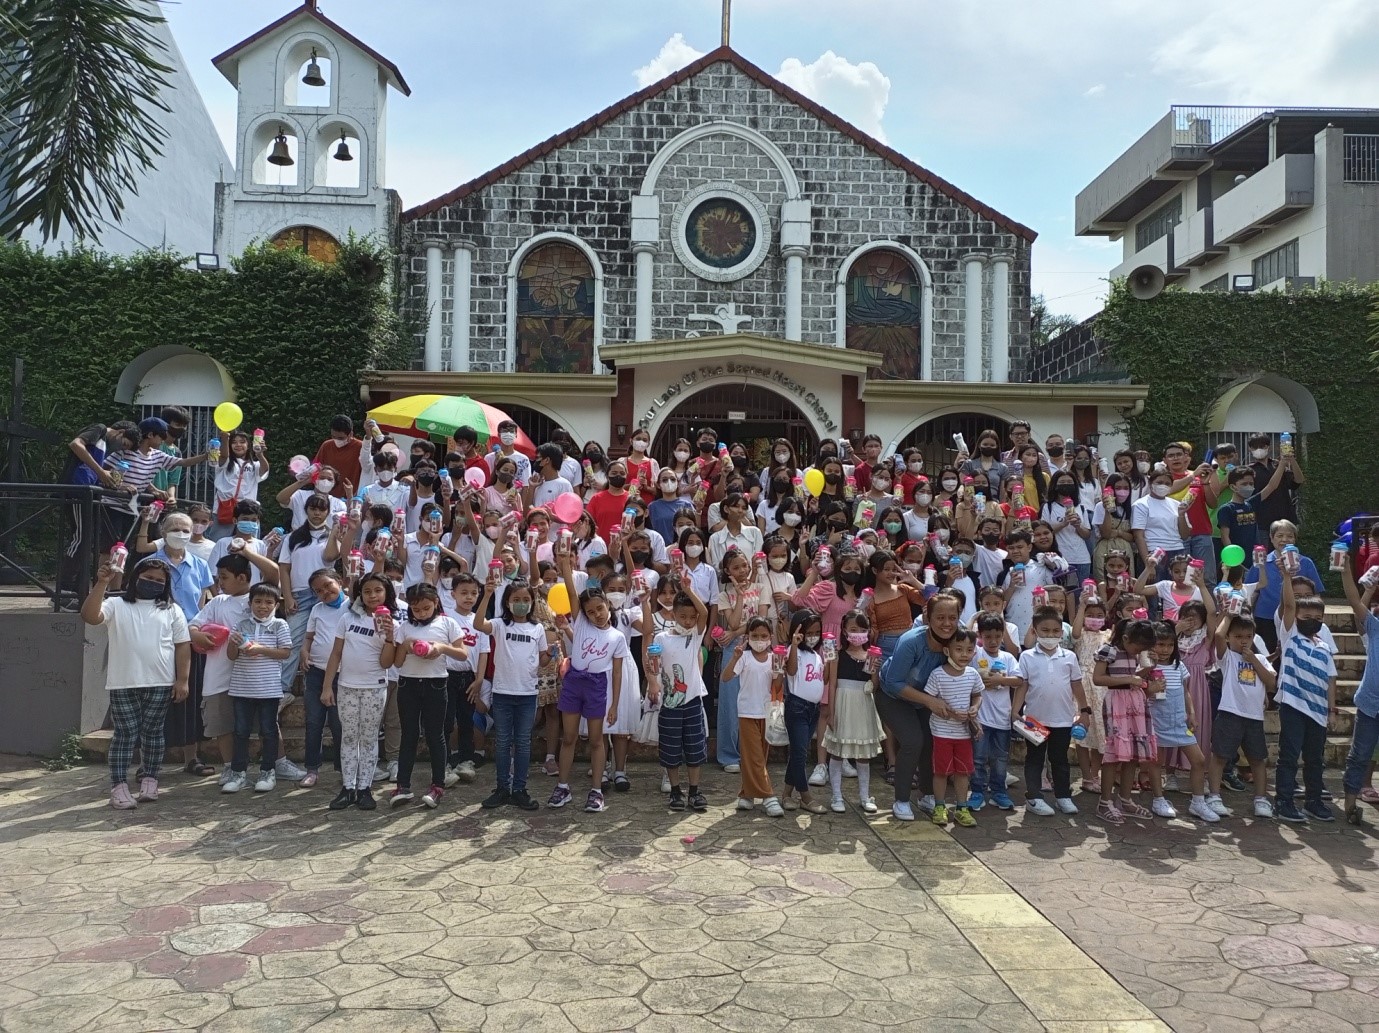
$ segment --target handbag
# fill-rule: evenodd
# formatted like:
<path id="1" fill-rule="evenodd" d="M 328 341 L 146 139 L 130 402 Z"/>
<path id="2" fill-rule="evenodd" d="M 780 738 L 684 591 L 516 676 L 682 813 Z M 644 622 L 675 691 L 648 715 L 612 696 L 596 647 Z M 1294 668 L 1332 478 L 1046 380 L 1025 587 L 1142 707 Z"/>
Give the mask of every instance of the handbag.
<path id="1" fill-rule="evenodd" d="M 780 700 L 772 700 L 769 705 L 765 731 L 765 737 L 768 745 L 781 747 L 789 745 L 789 737 L 784 718 L 784 702 Z"/>
<path id="2" fill-rule="evenodd" d="M 642 706 L 642 715 L 632 734 L 633 741 L 640 744 L 649 745 L 657 745 L 659 741 L 659 705 L 653 705 L 643 701 Z"/>
<path id="3" fill-rule="evenodd" d="M 229 525 L 234 523 L 235 515 L 235 508 L 239 500 L 239 492 L 249 460 L 240 460 L 240 471 L 233 495 L 226 499 L 218 500 L 216 510 L 216 521 L 223 525 Z"/>

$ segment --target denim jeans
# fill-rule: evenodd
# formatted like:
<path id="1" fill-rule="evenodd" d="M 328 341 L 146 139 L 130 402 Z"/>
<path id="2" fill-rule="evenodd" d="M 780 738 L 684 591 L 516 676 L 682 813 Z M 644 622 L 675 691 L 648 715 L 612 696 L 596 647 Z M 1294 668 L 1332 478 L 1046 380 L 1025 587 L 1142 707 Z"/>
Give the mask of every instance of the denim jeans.
<path id="1" fill-rule="evenodd" d="M 309 588 L 292 594 L 297 608 L 287 619 L 292 641 L 291 651 L 288 657 L 282 661 L 282 687 L 284 696 L 288 694 L 296 677 L 307 626 L 311 611 L 317 601 L 315 594 Z"/>
<path id="2" fill-rule="evenodd" d="M 975 770 L 969 781 L 972 793 L 993 794 L 1006 792 L 1006 778 L 1012 732 L 1010 728 L 996 728 L 983 725 L 981 736 L 976 739 L 973 745 Z"/>
<path id="3" fill-rule="evenodd" d="M 740 688 L 740 678 L 724 679 L 720 677 L 716 714 L 716 755 L 719 765 L 740 764 L 738 718 L 738 695 Z M 730 657 L 739 639 L 733 638 L 722 643 L 721 649 L 723 657 Z"/>
<path id="4" fill-rule="evenodd" d="M 1280 720 L 1280 730 L 1278 742 L 1278 759 L 1275 778 L 1276 800 L 1280 803 L 1292 803 L 1297 783 L 1297 768 L 1300 755 L 1302 760 L 1305 801 L 1309 803 L 1321 803 L 1323 786 L 1324 751 L 1327 729 L 1302 712 L 1285 703 L 1281 703 L 1278 709 Z"/>
<path id="5" fill-rule="evenodd" d="M 234 736 L 232 769 L 237 772 L 246 772 L 248 764 L 249 740 L 257 723 L 261 744 L 260 770 L 264 772 L 273 771 L 278 755 L 278 715 L 279 697 L 263 698 L 248 698 L 231 696 L 234 715 Z"/>
<path id="6" fill-rule="evenodd" d="M 1356 795 L 1362 787 L 1365 774 L 1379 744 L 1379 716 L 1370 717 L 1361 710 L 1357 709 L 1352 741 L 1346 763 L 1343 785 L 1346 794 Z"/>
<path id="7" fill-rule="evenodd" d="M 448 754 L 448 763 L 452 768 L 464 762 L 473 760 L 473 721 L 474 709 L 467 695 L 474 682 L 474 673 L 469 671 L 449 671 L 447 678 L 447 704 L 444 722 L 444 735 L 447 743 L 452 732 L 456 730 L 456 748 Z"/>
<path id="8" fill-rule="evenodd" d="M 321 703 L 321 696 L 324 686 L 325 670 L 309 666 L 304 678 L 305 734 L 305 765 L 308 771 L 317 772 L 321 764 L 323 735 L 325 727 L 329 724 L 333 742 L 338 753 L 342 738 L 341 724 L 336 706 L 325 707 Z M 338 676 L 331 692 L 338 697 Z"/>
<path id="9" fill-rule="evenodd" d="M 410 788 L 420 732 L 425 734 L 431 767 L 431 784 L 443 786 L 446 762 L 444 726 L 448 695 L 446 678 L 422 678 L 400 677 L 397 700 L 401 727 L 401 744 L 398 756 L 398 770 L 397 783 L 400 788 Z"/>
<path id="10" fill-rule="evenodd" d="M 1211 586 L 1216 584 L 1217 576 L 1216 554 L 1215 541 L 1210 535 L 1192 535 L 1187 542 L 1189 554 L 1192 558 L 1202 560 L 1204 564 L 1204 584 Z"/>
<path id="11" fill-rule="evenodd" d="M 496 782 L 497 788 L 515 793 L 526 789 L 530 763 L 531 739 L 536 710 L 537 696 L 494 693 L 489 711 L 494 721 L 496 742 L 495 748 Z"/>
<path id="12" fill-rule="evenodd" d="M 784 701 L 784 719 L 789 739 L 786 785 L 802 793 L 808 792 L 808 751 L 818 720 L 819 704 L 807 701 L 787 691 Z"/>

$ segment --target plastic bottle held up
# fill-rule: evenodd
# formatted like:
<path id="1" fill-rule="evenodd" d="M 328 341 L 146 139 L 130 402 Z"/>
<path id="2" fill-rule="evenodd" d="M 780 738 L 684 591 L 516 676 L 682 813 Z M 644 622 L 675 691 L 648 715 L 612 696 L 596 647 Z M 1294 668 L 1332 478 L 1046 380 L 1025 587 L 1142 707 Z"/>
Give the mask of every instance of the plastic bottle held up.
<path id="1" fill-rule="evenodd" d="M 782 645 L 777 645 L 772 648 L 772 670 L 774 676 L 779 676 L 784 674 L 788 651 L 786 647 Z"/>
<path id="2" fill-rule="evenodd" d="M 1299 574 L 1301 566 L 1301 555 L 1296 545 L 1290 544 L 1284 547 L 1283 558 L 1284 569 L 1290 574 Z"/>
<path id="3" fill-rule="evenodd" d="M 377 421 L 371 419 L 366 421 L 366 425 L 374 442 L 384 442 L 385 436 Z"/>
<path id="4" fill-rule="evenodd" d="M 1262 545 L 1256 545 L 1252 553 L 1254 566 L 1262 566 L 1267 560 L 1268 551 L 1266 547 Z"/>
<path id="5" fill-rule="evenodd" d="M 1287 432 L 1282 432 L 1279 437 L 1280 455 L 1286 457 L 1290 457 L 1294 455 L 1294 447 L 1291 433 Z"/>
<path id="6" fill-rule="evenodd" d="M 374 610 L 375 629 L 377 630 L 382 619 L 391 616 L 391 612 L 387 606 L 381 605 Z"/>
<path id="7" fill-rule="evenodd" d="M 1338 540 L 1332 543 L 1330 550 L 1330 557 L 1329 570 L 1339 572 L 1345 569 L 1349 559 L 1349 549 L 1345 542 Z"/>
<path id="8" fill-rule="evenodd" d="M 804 493 L 803 480 L 799 475 L 792 478 L 792 489 L 793 495 L 797 498 L 803 498 Z"/>
<path id="9" fill-rule="evenodd" d="M 256 454 L 262 452 L 265 446 L 266 436 L 265 432 L 263 428 L 256 428 L 253 433 L 252 438 L 252 447 Z"/>
<path id="10" fill-rule="evenodd" d="M 1023 563 L 1017 563 L 1012 566 L 1010 571 L 1011 579 L 1011 584 L 1017 587 L 1023 587 L 1026 583 L 1026 565 Z"/>
<path id="11" fill-rule="evenodd" d="M 394 513 L 391 529 L 394 536 L 400 537 L 406 533 L 406 528 L 407 514 L 405 509 L 401 508 L 397 508 Z"/>
<path id="12" fill-rule="evenodd" d="M 1160 548 L 1156 548 L 1150 552 L 1150 561 L 1157 567 L 1161 569 L 1166 557 L 1166 551 Z"/>
<path id="13" fill-rule="evenodd" d="M 422 568 L 423 572 L 428 574 L 437 571 L 439 567 L 440 557 L 440 550 L 438 546 L 431 544 L 423 548 L 422 561 Z"/>
<path id="14" fill-rule="evenodd" d="M 213 437 L 207 441 L 207 451 L 209 461 L 214 464 L 219 462 L 221 458 L 221 439 Z"/>
<path id="15" fill-rule="evenodd" d="M 874 590 L 869 587 L 863 589 L 858 597 L 855 609 L 859 612 L 865 613 L 869 610 L 874 598 Z"/>
<path id="16" fill-rule="evenodd" d="M 161 500 L 155 499 L 149 505 L 149 522 L 154 525 L 160 521 L 164 511 L 164 504 Z"/>
<path id="17" fill-rule="evenodd" d="M 832 549 L 826 544 L 820 546 L 816 554 L 814 562 L 814 566 L 816 570 L 821 577 L 826 577 L 831 575 L 833 567 Z"/>
<path id="18" fill-rule="evenodd" d="M 652 677 L 657 677 L 659 674 L 661 658 L 663 651 L 663 647 L 658 643 L 653 643 L 647 647 L 646 655 L 646 662 L 647 674 Z"/>
<path id="19" fill-rule="evenodd" d="M 349 501 L 348 512 L 348 518 L 352 521 L 362 521 L 363 500 L 361 495 L 356 495 Z"/>
<path id="20" fill-rule="evenodd" d="M 1096 600 L 1097 596 L 1097 584 L 1095 580 L 1091 578 L 1086 578 L 1081 585 L 1084 598 L 1089 602 Z"/>
<path id="21" fill-rule="evenodd" d="M 956 450 L 960 453 L 970 454 L 963 433 L 956 433 L 952 436 Z"/>
<path id="22" fill-rule="evenodd" d="M 822 635 L 821 657 L 825 663 L 833 661 L 837 659 L 837 644 L 835 635 L 831 632 L 827 632 Z"/>
<path id="23" fill-rule="evenodd" d="M 346 576 L 351 582 L 356 581 L 363 577 L 365 572 L 365 562 L 362 551 L 355 549 L 350 552 L 346 562 Z"/>
<path id="24" fill-rule="evenodd" d="M 1047 604 L 1048 598 L 1046 589 L 1042 586 L 1035 586 L 1032 591 L 1033 604 L 1037 607 Z"/>
<path id="25" fill-rule="evenodd" d="M 128 557 L 128 551 L 127 547 L 123 541 L 118 541 L 112 546 L 109 556 L 109 564 L 112 572 L 122 574 L 125 570 Z"/>
<path id="26" fill-rule="evenodd" d="M 864 669 L 869 674 L 878 674 L 882 665 L 883 652 L 881 647 L 873 645 L 868 648 Z"/>

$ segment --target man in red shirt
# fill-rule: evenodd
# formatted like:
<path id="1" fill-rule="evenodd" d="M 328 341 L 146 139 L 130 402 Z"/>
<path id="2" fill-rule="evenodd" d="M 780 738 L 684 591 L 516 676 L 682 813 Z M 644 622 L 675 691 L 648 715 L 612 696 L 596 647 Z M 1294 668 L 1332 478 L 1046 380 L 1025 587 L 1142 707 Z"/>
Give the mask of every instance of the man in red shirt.
<path id="1" fill-rule="evenodd" d="M 330 429 L 331 437 L 320 444 L 313 461 L 318 464 L 331 466 L 337 471 L 338 477 L 330 494 L 344 499 L 346 482 L 354 488 L 360 487 L 363 474 L 361 456 L 363 442 L 353 436 L 353 421 L 348 415 L 340 414 L 331 419 Z"/>
<path id="2" fill-rule="evenodd" d="M 1174 481 L 1169 497 L 1186 507 L 1186 516 L 1191 535 L 1188 540 L 1189 555 L 1204 562 L 1205 583 L 1213 586 L 1216 582 L 1216 560 L 1209 506 L 1214 507 L 1219 489 L 1218 480 L 1207 463 L 1194 470 L 1191 466 L 1192 455 L 1188 443 L 1172 442 L 1164 449 L 1163 460 Z"/>
<path id="3" fill-rule="evenodd" d="M 478 448 L 477 433 L 472 427 L 459 427 L 453 436 L 456 444 L 456 451 L 448 454 L 446 458 L 448 471 L 456 484 L 460 483 L 466 470 L 473 469 L 480 470 L 484 476 L 484 485 L 492 484 L 492 472 L 485 458 L 484 452 Z"/>
<path id="4" fill-rule="evenodd" d="M 860 460 L 854 468 L 853 474 L 856 484 L 856 489 L 859 494 L 870 490 L 872 472 L 878 463 L 882 449 L 882 442 L 880 436 L 873 434 L 866 434 L 862 441 L 862 455 Z"/>

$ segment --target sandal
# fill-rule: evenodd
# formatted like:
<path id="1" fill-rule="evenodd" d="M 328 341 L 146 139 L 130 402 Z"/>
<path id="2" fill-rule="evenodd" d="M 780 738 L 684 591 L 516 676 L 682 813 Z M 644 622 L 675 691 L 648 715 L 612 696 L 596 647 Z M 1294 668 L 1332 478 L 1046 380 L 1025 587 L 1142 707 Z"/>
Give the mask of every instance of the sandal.
<path id="1" fill-rule="evenodd" d="M 783 809 L 787 811 L 793 811 L 799 809 L 800 804 L 794 796 L 790 797 L 787 797 L 781 801 Z"/>
<path id="2" fill-rule="evenodd" d="M 615 775 L 613 782 L 613 788 L 618 792 L 625 792 L 630 791 L 631 787 L 630 779 L 624 774 L 620 773 Z"/>
<path id="3" fill-rule="evenodd" d="M 1148 809 L 1133 801 L 1122 798 L 1118 801 L 1119 810 L 1123 815 L 1141 819 L 1154 817 L 1152 812 Z"/>
<path id="4" fill-rule="evenodd" d="M 811 799 L 801 801 L 801 806 L 803 810 L 813 814 L 822 814 L 826 813 L 827 809 L 823 804 L 816 801 Z"/>
<path id="5" fill-rule="evenodd" d="M 1379 790 L 1372 787 L 1365 787 L 1360 790 L 1358 794 L 1358 799 L 1363 802 L 1371 804 L 1379 804 Z"/>
<path id="6" fill-rule="evenodd" d="M 204 777 L 216 774 L 216 768 L 197 759 L 193 759 L 184 765 L 184 773 Z"/>
<path id="7" fill-rule="evenodd" d="M 1109 824 L 1116 825 L 1120 825 L 1124 823 L 1125 819 L 1123 813 L 1112 803 L 1102 799 L 1098 804 L 1096 813 L 1097 817 Z"/>
<path id="8" fill-rule="evenodd" d="M 1092 780 L 1085 780 L 1081 782 L 1081 791 L 1091 794 L 1100 795 L 1102 790 L 1100 780 L 1094 779 Z"/>

